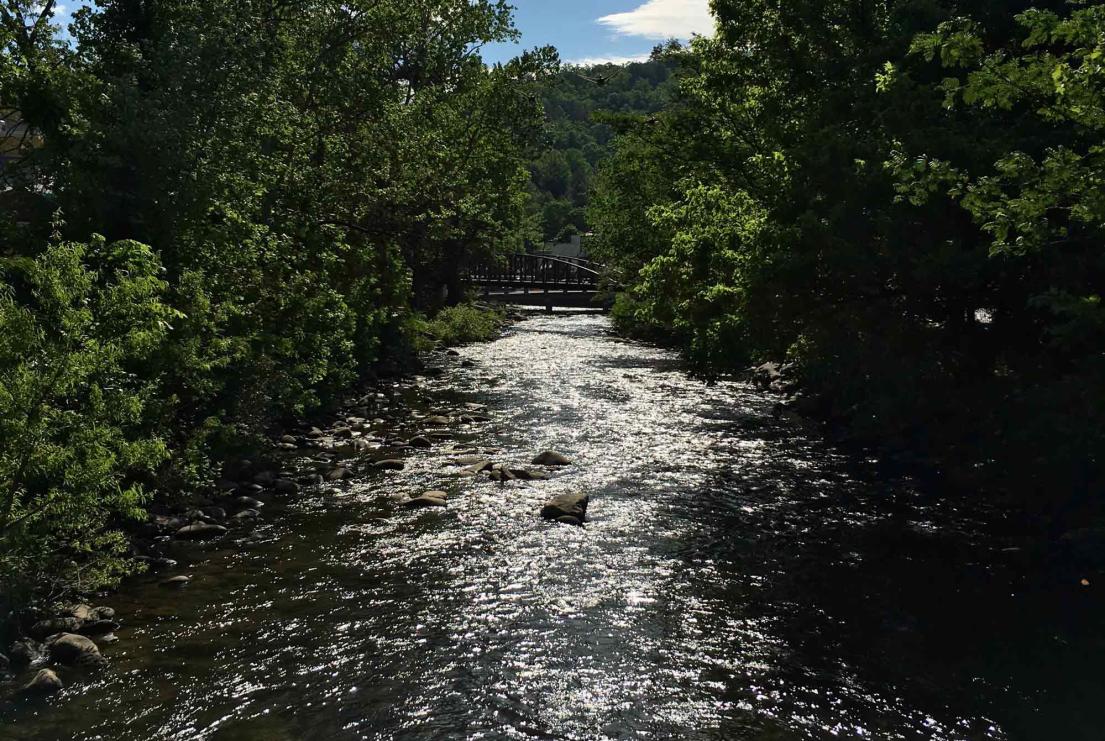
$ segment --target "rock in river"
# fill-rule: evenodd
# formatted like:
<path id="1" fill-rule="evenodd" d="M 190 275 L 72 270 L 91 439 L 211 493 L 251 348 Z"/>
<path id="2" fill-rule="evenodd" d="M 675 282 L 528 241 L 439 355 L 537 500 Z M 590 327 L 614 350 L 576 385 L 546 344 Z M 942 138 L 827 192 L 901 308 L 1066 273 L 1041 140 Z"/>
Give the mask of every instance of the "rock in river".
<path id="1" fill-rule="evenodd" d="M 289 479 L 281 478 L 276 480 L 274 485 L 277 492 L 286 495 L 293 495 L 299 492 L 299 487 L 297 483 Z"/>
<path id="2" fill-rule="evenodd" d="M 447 507 L 447 493 L 439 491 L 429 491 L 404 503 L 404 507 L 413 508 Z"/>
<path id="3" fill-rule="evenodd" d="M 178 539 L 185 540 L 203 540 L 220 538 L 228 533 L 228 529 L 224 526 L 207 523 L 199 523 L 186 526 L 177 531 L 174 536 Z"/>
<path id="4" fill-rule="evenodd" d="M 41 655 L 37 645 L 31 641 L 27 640 L 24 640 L 13 643 L 8 652 L 10 659 L 11 665 L 16 668 L 23 668 L 28 666 L 37 660 Z"/>
<path id="5" fill-rule="evenodd" d="M 56 618 L 39 621 L 32 626 L 28 632 L 31 638 L 41 641 L 49 636 L 61 633 L 76 633 L 80 628 L 82 621 L 74 617 L 65 617 L 63 618 Z"/>
<path id="6" fill-rule="evenodd" d="M 159 583 L 161 587 L 172 589 L 180 589 L 191 583 L 191 577 L 182 575 L 170 578 Z"/>
<path id="7" fill-rule="evenodd" d="M 376 469 L 383 470 L 401 470 L 405 468 L 405 462 L 397 459 L 380 460 L 374 464 Z"/>
<path id="8" fill-rule="evenodd" d="M 55 694 L 60 691 L 65 687 L 54 671 L 47 669 L 41 669 L 28 683 L 21 688 L 20 693 L 25 696 L 43 696 Z"/>
<path id="9" fill-rule="evenodd" d="M 107 635 L 112 633 L 120 628 L 120 624 L 110 619 L 96 619 L 84 623 L 81 627 L 79 631 L 81 635 L 96 637 Z"/>
<path id="10" fill-rule="evenodd" d="M 433 447 L 433 442 L 428 438 L 424 436 L 417 436 L 409 440 L 408 443 L 411 447 L 416 448 L 427 449 Z"/>
<path id="11" fill-rule="evenodd" d="M 548 520 L 558 520 L 562 517 L 570 517 L 578 519 L 581 523 L 585 520 L 587 508 L 589 501 L 589 494 L 562 494 L 546 502 L 541 511 L 541 516 Z"/>
<path id="12" fill-rule="evenodd" d="M 69 633 L 65 633 L 54 637 L 46 643 L 51 660 L 64 665 L 96 666 L 106 663 L 95 643 L 87 637 Z"/>
<path id="13" fill-rule="evenodd" d="M 530 462 L 534 465 L 557 466 L 565 466 L 569 465 L 573 462 L 562 454 L 552 451 L 543 451 Z"/>

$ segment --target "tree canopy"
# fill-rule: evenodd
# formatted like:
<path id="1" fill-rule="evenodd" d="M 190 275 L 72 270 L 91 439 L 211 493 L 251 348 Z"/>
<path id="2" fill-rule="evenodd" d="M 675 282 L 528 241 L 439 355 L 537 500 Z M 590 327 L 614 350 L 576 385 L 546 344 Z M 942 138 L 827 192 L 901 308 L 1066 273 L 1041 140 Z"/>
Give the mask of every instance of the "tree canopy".
<path id="1" fill-rule="evenodd" d="M 632 281 L 617 310 L 623 325 L 676 339 L 706 374 L 735 369 L 766 359 L 787 359 L 819 412 L 857 441 L 935 456 L 950 469 L 979 475 L 1001 488 L 1032 492 L 1051 507 L 1101 484 L 1105 387 L 1101 178 L 1102 62 L 1105 13 L 1099 3 L 900 0 L 883 3 L 715 0 L 718 33 L 667 55 L 677 65 L 678 95 L 661 114 L 622 126 L 598 178 L 589 213 L 598 235 L 593 249 Z"/>

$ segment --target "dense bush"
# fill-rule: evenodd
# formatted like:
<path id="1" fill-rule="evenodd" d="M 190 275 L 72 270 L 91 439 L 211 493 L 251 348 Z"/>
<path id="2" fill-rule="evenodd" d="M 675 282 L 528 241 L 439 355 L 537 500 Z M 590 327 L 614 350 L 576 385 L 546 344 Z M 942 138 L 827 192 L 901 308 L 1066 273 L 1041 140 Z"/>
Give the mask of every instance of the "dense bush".
<path id="1" fill-rule="evenodd" d="M 158 390 L 156 381 L 142 372 L 151 356 L 163 349 L 172 322 L 180 316 L 163 302 L 166 287 L 158 259 L 148 247 L 131 241 L 107 245 L 100 238 L 87 245 L 57 242 L 36 258 L 5 259 L 0 302 L 0 521 L 0 594 L 9 599 L 25 586 L 59 578 L 63 585 L 93 587 L 119 573 L 124 541 L 107 527 L 112 518 L 137 516 L 147 494 L 136 477 L 157 467 L 167 456 L 166 446 L 149 424 L 148 405 Z"/>
<path id="2" fill-rule="evenodd" d="M 497 337 L 502 330 L 506 320 L 503 311 L 477 307 L 471 304 L 462 304 L 442 309 L 425 326 L 424 332 L 427 338 L 440 345 L 458 345 L 491 340 Z"/>

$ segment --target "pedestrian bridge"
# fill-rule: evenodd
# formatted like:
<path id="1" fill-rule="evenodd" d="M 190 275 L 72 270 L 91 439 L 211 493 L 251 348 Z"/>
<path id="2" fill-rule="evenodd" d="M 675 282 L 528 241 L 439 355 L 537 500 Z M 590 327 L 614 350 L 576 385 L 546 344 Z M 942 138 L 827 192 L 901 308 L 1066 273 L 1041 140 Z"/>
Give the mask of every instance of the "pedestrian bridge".
<path id="1" fill-rule="evenodd" d="M 510 304 L 545 307 L 549 311 L 556 307 L 571 308 L 606 308 L 596 301 L 599 294 L 599 280 L 604 268 L 602 264 L 580 258 L 573 258 L 536 254 L 515 254 L 497 262 L 488 261 L 476 264 L 470 268 L 465 276 L 465 283 L 482 291 L 485 299 Z"/>

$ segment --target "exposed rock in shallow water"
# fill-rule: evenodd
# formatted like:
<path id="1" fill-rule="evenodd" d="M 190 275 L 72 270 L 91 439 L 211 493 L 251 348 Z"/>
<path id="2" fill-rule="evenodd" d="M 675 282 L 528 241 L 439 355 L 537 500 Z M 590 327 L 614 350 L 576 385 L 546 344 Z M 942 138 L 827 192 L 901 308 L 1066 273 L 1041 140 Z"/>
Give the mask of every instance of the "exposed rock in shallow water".
<path id="1" fill-rule="evenodd" d="M 583 522 L 580 518 L 566 515 L 556 518 L 556 522 L 560 524 L 575 526 L 582 526 Z"/>
<path id="2" fill-rule="evenodd" d="M 276 480 L 275 485 L 275 490 L 279 493 L 285 495 L 293 495 L 299 492 L 299 486 L 293 481 L 289 479 L 281 478 Z"/>
<path id="3" fill-rule="evenodd" d="M 226 527 L 219 525 L 207 523 L 198 523 L 183 527 L 174 534 L 174 537 L 181 540 L 203 540 L 220 538 L 224 536 L 229 532 Z"/>
<path id="4" fill-rule="evenodd" d="M 256 510 L 264 507 L 264 503 L 257 499 L 252 497 L 247 497 L 243 496 L 236 499 L 234 504 L 239 507 Z"/>
<path id="5" fill-rule="evenodd" d="M 80 628 L 79 633 L 82 635 L 92 637 L 102 636 L 110 634 L 121 627 L 118 622 L 108 619 L 95 619 L 85 622 Z"/>
<path id="6" fill-rule="evenodd" d="M 429 416 L 425 421 L 427 425 L 442 426 L 448 425 L 452 422 L 449 417 L 441 415 Z"/>
<path id="7" fill-rule="evenodd" d="M 7 656 L 0 654 L 0 673 L 6 673 L 9 669 L 11 663 Z"/>
<path id="8" fill-rule="evenodd" d="M 266 471 L 256 474 L 253 478 L 253 483 L 263 487 L 271 487 L 276 479 L 276 474 L 271 471 Z"/>
<path id="9" fill-rule="evenodd" d="M 52 638 L 47 642 L 47 646 L 51 660 L 64 665 L 95 666 L 104 665 L 106 661 L 93 641 L 84 636 L 68 633 L 64 633 Z"/>
<path id="10" fill-rule="evenodd" d="M 160 586 L 167 588 L 173 588 L 178 589 L 187 586 L 193 580 L 188 576 L 176 576 L 160 582 Z"/>
<path id="11" fill-rule="evenodd" d="M 401 470 L 405 468 L 405 462 L 397 459 L 388 459 L 379 461 L 374 464 L 374 467 L 380 470 Z"/>
<path id="12" fill-rule="evenodd" d="M 550 520 L 557 520 L 562 517 L 573 517 L 583 522 L 586 518 L 586 513 L 589 501 L 589 494 L 562 494 L 546 502 L 541 511 L 541 517 Z"/>
<path id="13" fill-rule="evenodd" d="M 493 468 L 493 463 L 489 460 L 478 460 L 480 461 L 467 466 L 462 470 L 465 472 L 474 475 L 478 474 Z"/>
<path id="14" fill-rule="evenodd" d="M 216 521 L 221 521 L 226 519 L 227 513 L 225 509 L 221 507 L 208 507 L 203 509 L 203 512 L 206 516 Z"/>
<path id="15" fill-rule="evenodd" d="M 62 617 L 38 621 L 28 630 L 28 635 L 32 638 L 41 641 L 49 636 L 61 633 L 74 633 L 78 631 L 81 625 L 81 620 L 74 617 Z"/>
<path id="16" fill-rule="evenodd" d="M 8 652 L 8 656 L 12 667 L 17 668 L 23 668 L 29 666 L 41 656 L 41 652 L 36 644 L 28 640 L 22 640 L 13 643 Z"/>
<path id="17" fill-rule="evenodd" d="M 565 466 L 569 465 L 573 462 L 564 455 L 554 451 L 544 451 L 535 457 L 531 462 L 533 465 L 556 466 Z"/>
<path id="18" fill-rule="evenodd" d="M 528 469 L 518 468 L 510 468 L 509 471 L 516 479 L 523 480 L 547 480 L 551 478 L 547 473 L 540 471 L 536 471 Z"/>
<path id="19" fill-rule="evenodd" d="M 431 491 L 409 500 L 404 503 L 404 506 L 408 508 L 422 508 L 443 507 L 447 507 L 447 493 L 438 491 Z"/>
<path id="20" fill-rule="evenodd" d="M 29 682 L 20 689 L 20 694 L 27 697 L 38 696 L 46 696 L 55 694 L 61 691 L 65 687 L 54 671 L 47 669 L 41 669 Z"/>
<path id="21" fill-rule="evenodd" d="M 425 449 L 433 447 L 433 442 L 428 438 L 424 436 L 417 436 L 408 440 L 408 445 L 414 448 L 418 448 Z"/>

